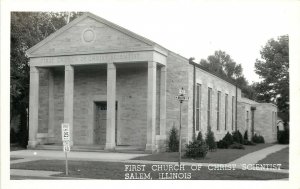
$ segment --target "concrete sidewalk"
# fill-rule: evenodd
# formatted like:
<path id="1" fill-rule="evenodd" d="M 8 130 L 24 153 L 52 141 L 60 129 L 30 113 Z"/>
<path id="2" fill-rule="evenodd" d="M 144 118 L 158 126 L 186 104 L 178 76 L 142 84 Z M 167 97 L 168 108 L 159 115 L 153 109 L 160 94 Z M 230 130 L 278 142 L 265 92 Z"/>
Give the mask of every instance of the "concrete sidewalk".
<path id="1" fill-rule="evenodd" d="M 235 160 L 229 163 L 230 164 L 254 164 L 263 159 L 270 154 L 274 153 L 288 147 L 288 145 L 274 145 L 269 147 L 250 153 Z"/>

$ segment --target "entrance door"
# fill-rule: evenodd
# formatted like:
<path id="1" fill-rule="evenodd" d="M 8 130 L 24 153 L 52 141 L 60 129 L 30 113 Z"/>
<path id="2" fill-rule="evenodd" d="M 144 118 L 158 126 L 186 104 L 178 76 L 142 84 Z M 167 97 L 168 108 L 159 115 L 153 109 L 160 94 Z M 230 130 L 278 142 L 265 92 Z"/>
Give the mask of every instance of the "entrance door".
<path id="1" fill-rule="evenodd" d="M 96 102 L 95 114 L 95 118 L 94 135 L 94 144 L 103 145 L 105 145 L 106 141 L 106 132 L 107 114 L 107 102 L 105 101 L 101 102 Z M 115 141 L 117 145 L 117 102 L 116 105 L 116 112 L 115 131 Z"/>

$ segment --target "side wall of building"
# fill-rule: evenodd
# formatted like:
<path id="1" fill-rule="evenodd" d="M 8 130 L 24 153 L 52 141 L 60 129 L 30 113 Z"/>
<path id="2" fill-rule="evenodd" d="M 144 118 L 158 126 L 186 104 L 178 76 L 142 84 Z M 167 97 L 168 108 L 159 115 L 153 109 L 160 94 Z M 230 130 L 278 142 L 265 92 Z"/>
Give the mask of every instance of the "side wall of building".
<path id="1" fill-rule="evenodd" d="M 173 126 L 179 130 L 179 101 L 174 97 L 178 95 L 179 91 L 182 87 L 187 91 L 187 94 L 190 98 L 191 96 L 189 89 L 189 64 L 188 60 L 170 51 L 167 60 L 167 87 L 166 91 L 167 93 L 166 97 L 167 99 L 166 122 L 166 135 L 167 137 L 166 144 L 168 139 L 170 131 Z M 183 102 L 182 107 L 182 140 L 183 146 L 187 143 L 189 139 L 188 132 L 188 126 L 189 110 L 190 108 L 188 102 Z"/>
<path id="2" fill-rule="evenodd" d="M 261 103 L 256 106 L 255 114 L 254 133 L 255 133 L 264 137 L 266 143 L 272 143 L 277 141 L 277 123 L 276 125 L 277 119 L 277 107 L 274 105 L 270 103 Z"/>
<path id="3" fill-rule="evenodd" d="M 232 84 L 220 78 L 197 67 L 196 68 L 196 86 L 199 85 L 200 87 L 200 104 L 199 127 L 198 131 L 196 127 L 197 122 L 196 107 L 195 103 L 195 122 L 196 136 L 200 130 L 204 137 L 208 128 L 208 88 L 211 88 L 212 93 L 211 96 L 211 107 L 210 120 L 211 128 L 214 133 L 215 137 L 217 141 L 223 138 L 224 135 L 228 132 L 232 132 L 235 128 L 235 121 L 236 87 Z M 191 106 L 190 111 L 191 115 L 189 121 L 190 129 L 189 127 L 190 138 L 192 137 L 193 129 L 193 97 L 188 104 Z M 219 126 L 217 122 L 218 109 L 218 92 L 220 92 L 219 103 Z M 190 70 L 189 74 L 192 78 L 193 74 L 193 65 L 190 65 Z M 193 78 L 189 79 L 189 83 L 192 92 L 193 84 Z M 227 114 L 225 109 L 226 99 L 227 97 Z M 197 98 L 197 86 L 196 88 L 195 98 Z M 225 129 L 225 114 L 227 122 Z"/>

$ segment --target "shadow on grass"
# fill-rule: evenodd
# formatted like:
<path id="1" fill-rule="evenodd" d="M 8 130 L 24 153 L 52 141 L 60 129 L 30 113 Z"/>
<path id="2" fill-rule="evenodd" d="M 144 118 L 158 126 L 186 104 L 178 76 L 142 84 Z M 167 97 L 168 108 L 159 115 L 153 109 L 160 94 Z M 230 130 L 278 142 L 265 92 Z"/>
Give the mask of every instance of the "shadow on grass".
<path id="1" fill-rule="evenodd" d="M 262 149 L 274 145 L 272 144 L 256 144 L 258 145 L 250 146 L 245 146 L 245 149 L 217 149 L 216 151 L 212 152 L 208 152 L 208 153 L 205 158 L 199 159 L 193 159 L 187 158 L 183 156 L 182 159 L 183 162 L 207 163 L 228 163 L 248 154 Z M 177 152 L 163 152 L 165 153 L 150 154 L 152 155 L 134 158 L 134 160 L 143 160 L 156 161 L 160 161 L 177 162 L 178 160 L 179 153 Z M 184 150 L 183 153 L 181 154 L 184 154 Z"/>

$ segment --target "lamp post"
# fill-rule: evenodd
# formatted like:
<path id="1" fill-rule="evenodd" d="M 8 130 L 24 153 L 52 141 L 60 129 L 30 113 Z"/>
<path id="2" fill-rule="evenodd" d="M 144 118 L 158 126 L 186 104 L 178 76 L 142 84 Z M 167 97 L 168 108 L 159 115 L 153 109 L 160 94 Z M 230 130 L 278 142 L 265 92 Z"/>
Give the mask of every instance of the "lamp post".
<path id="1" fill-rule="evenodd" d="M 181 157 L 181 133 L 182 117 L 182 105 L 183 101 L 187 101 L 189 99 L 186 95 L 185 97 L 186 93 L 185 91 L 182 86 L 182 89 L 179 89 L 179 93 L 178 96 L 174 97 L 177 99 L 178 99 L 178 100 L 180 104 L 180 114 L 179 129 L 179 158 L 178 162 L 179 166 L 178 173 L 180 169 Z"/>

